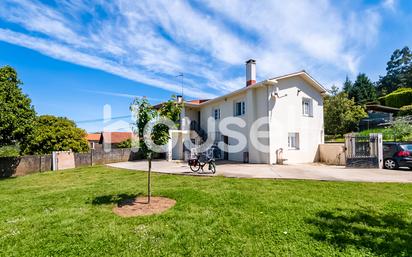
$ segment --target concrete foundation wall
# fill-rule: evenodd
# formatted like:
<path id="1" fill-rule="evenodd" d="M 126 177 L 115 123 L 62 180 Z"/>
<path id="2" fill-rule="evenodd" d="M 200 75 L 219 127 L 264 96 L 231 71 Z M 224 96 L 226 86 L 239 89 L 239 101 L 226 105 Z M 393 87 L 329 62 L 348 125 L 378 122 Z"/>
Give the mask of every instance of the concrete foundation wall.
<path id="1" fill-rule="evenodd" d="M 55 155 L 57 159 L 56 166 L 57 164 L 57 170 L 61 170 L 75 168 L 75 158 L 74 155 L 76 154 L 70 151 L 58 151 L 60 152 L 55 152 Z"/>
<path id="2" fill-rule="evenodd" d="M 319 147 L 319 162 L 320 162 L 332 165 L 345 165 L 346 163 L 345 150 L 345 145 L 342 143 L 331 143 L 329 144 L 320 144 Z"/>

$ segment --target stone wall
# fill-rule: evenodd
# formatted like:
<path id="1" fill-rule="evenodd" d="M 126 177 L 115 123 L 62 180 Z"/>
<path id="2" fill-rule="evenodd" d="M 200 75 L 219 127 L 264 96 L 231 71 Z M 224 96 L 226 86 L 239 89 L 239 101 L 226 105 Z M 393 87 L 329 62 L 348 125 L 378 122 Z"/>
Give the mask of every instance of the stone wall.
<path id="1" fill-rule="evenodd" d="M 102 150 L 93 150 L 87 153 L 71 153 L 71 158 L 74 158 L 74 163 L 72 163 L 72 159 L 67 161 L 66 154 L 64 160 L 60 158 L 56 163 L 64 165 L 64 168 L 71 167 L 85 167 L 95 165 L 100 165 L 110 163 L 144 159 L 140 152 L 134 152 L 130 149 L 111 149 L 110 153 Z M 52 154 L 48 155 L 34 155 L 19 157 L 0 157 L 0 177 L 6 177 L 27 175 L 28 174 L 52 170 Z M 164 158 L 164 154 L 155 154 L 153 158 Z M 63 166 L 58 165 L 61 169 Z M 58 157 L 63 155 L 59 154 Z"/>
<path id="2" fill-rule="evenodd" d="M 46 171 L 50 171 L 52 168 L 52 155 L 27 155 L 29 156 L 17 157 L 0 157 L 0 177 L 20 176 L 38 172 Z"/>

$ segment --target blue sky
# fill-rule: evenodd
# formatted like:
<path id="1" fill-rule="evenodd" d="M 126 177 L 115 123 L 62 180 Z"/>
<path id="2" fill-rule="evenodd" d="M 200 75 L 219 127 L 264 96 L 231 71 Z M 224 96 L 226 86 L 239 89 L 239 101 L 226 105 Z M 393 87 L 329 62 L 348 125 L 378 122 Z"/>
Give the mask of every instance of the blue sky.
<path id="1" fill-rule="evenodd" d="M 23 89 L 31 98 L 38 113 L 65 116 L 78 122 L 79 126 L 89 131 L 100 131 L 105 124 L 101 122 L 104 104 L 111 105 L 113 117 L 129 115 L 128 107 L 134 96 L 146 96 L 154 103 L 164 100 L 181 91 L 180 79 L 175 76 L 184 73 L 184 94 L 186 98 L 209 98 L 226 93 L 244 86 L 244 62 L 251 58 L 256 59 L 258 80 L 304 69 L 328 88 L 335 84 L 340 86 L 346 75 L 353 79 L 359 72 L 364 72 L 374 80 L 385 73 L 386 63 L 394 49 L 412 44 L 412 1 L 404 0 L 347 1 L 311 0 L 284 1 L 280 0 L 264 1 L 209 0 L 177 1 L 168 0 L 148 1 L 121 0 L 107 1 L 71 0 L 65 1 L 1 0 L 0 5 L 0 67 L 7 64 L 16 68 L 24 84 Z"/>

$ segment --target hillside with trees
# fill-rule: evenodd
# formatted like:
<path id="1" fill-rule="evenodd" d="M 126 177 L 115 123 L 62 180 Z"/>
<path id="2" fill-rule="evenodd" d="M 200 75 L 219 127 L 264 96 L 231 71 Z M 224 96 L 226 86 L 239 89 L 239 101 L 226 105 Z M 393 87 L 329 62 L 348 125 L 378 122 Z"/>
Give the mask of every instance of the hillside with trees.
<path id="1" fill-rule="evenodd" d="M 346 133 L 358 130 L 359 121 L 367 116 L 365 106 L 368 104 L 378 104 L 390 107 L 399 108 L 400 110 L 397 115 L 399 120 L 401 116 L 408 116 L 412 115 L 412 52 L 406 45 L 404 48 L 395 50 L 387 63 L 386 74 L 379 77 L 378 81 L 374 82 L 364 73 L 359 73 L 353 83 L 348 76 L 344 81 L 341 93 L 336 86 L 332 88 L 329 95 L 325 97 L 324 110 L 325 112 L 324 117 L 326 135 L 341 136 Z M 397 126 L 401 123 L 407 127 L 412 127 L 409 120 L 404 121 L 400 121 L 392 126 Z M 401 138 L 409 138 L 407 134 Z"/>

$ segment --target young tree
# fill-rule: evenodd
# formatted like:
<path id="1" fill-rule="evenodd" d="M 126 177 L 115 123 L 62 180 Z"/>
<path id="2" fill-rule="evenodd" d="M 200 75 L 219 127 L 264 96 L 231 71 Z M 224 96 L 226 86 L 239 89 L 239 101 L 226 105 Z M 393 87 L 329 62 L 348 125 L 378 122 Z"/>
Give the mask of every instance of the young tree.
<path id="1" fill-rule="evenodd" d="M 412 87 L 412 53 L 410 49 L 406 46 L 402 49 L 396 49 L 391 56 L 389 61 L 387 62 L 386 75 L 380 78 L 377 84 L 378 86 L 378 91 L 381 96 L 392 92 L 401 87 Z"/>
<path id="2" fill-rule="evenodd" d="M 356 130 L 359 122 L 362 118 L 367 117 L 367 114 L 362 107 L 356 104 L 353 99 L 349 99 L 347 94 L 345 92 L 341 92 L 337 94 L 330 96 L 326 96 L 324 100 L 324 119 L 325 133 L 329 135 L 342 135 L 346 133 L 351 132 Z"/>
<path id="3" fill-rule="evenodd" d="M 57 117 L 49 115 L 44 115 L 36 118 L 32 135 L 30 135 L 25 153 L 30 154 L 47 154 L 53 151 L 66 151 L 71 150 L 75 152 L 87 152 L 89 148 L 86 138 L 86 132 L 82 129 L 78 128 L 74 122 L 64 117 Z"/>
<path id="4" fill-rule="evenodd" d="M 375 101 L 376 99 L 376 90 L 374 85 L 370 80 L 364 73 L 361 73 L 357 76 L 356 80 L 353 84 L 348 93 L 348 97 L 355 100 L 356 103 L 360 104 L 364 104 L 368 102 Z"/>
<path id="5" fill-rule="evenodd" d="M 11 66 L 5 66 L 0 69 L 0 147 L 11 145 L 19 145 L 22 152 L 25 150 L 29 135 L 32 133 L 33 127 L 33 123 L 36 114 L 32 105 L 29 97 L 23 93 L 20 87 L 22 83 L 18 78 L 16 71 Z"/>
<path id="6" fill-rule="evenodd" d="M 161 104 L 159 109 L 155 109 L 148 101 L 146 98 L 135 98 L 130 107 L 130 109 L 134 115 L 136 120 L 135 132 L 139 141 L 139 150 L 141 151 L 148 161 L 148 204 L 151 200 L 151 171 L 153 150 L 148 147 L 144 141 L 144 128 L 151 121 L 160 117 L 165 117 L 171 120 L 176 124 L 179 122 L 182 105 L 177 103 L 175 95 L 170 100 Z M 169 137 L 169 131 L 167 125 L 159 124 L 153 127 L 152 135 L 149 135 L 153 142 L 157 145 L 164 145 L 168 143 Z"/>

